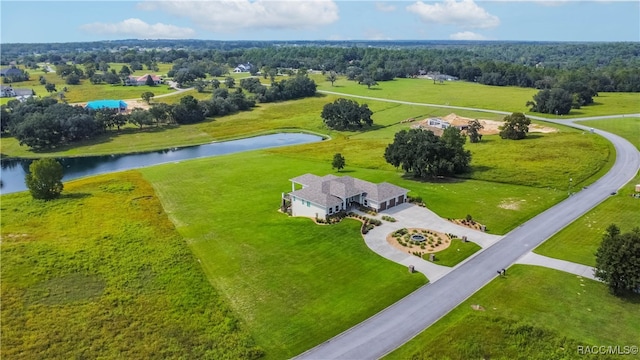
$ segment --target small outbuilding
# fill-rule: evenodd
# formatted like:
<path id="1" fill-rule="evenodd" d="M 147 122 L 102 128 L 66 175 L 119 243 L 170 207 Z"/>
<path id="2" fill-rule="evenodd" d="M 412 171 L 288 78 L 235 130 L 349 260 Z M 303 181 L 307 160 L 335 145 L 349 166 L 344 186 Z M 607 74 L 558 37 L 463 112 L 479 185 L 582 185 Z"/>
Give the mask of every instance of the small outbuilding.
<path id="1" fill-rule="evenodd" d="M 125 112 L 127 109 L 127 105 L 125 101 L 119 100 L 97 100 L 95 101 L 91 101 L 87 103 L 86 108 L 94 110 L 102 109 L 106 108 L 107 109 L 116 109 L 120 112 Z"/>

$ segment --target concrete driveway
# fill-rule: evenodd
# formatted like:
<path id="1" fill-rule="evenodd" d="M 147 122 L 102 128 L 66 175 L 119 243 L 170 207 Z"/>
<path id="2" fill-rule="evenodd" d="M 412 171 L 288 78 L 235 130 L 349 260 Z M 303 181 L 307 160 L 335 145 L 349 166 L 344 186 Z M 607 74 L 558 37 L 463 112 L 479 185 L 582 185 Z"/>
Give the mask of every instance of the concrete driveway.
<path id="1" fill-rule="evenodd" d="M 485 233 L 455 224 L 440 217 L 428 209 L 407 202 L 382 212 L 375 216 L 362 214 L 366 216 L 381 219 L 384 214 L 395 218 L 397 222 L 389 222 L 382 220 L 383 224 L 374 228 L 364 236 L 365 242 L 370 249 L 385 258 L 405 266 L 413 265 L 415 270 L 424 274 L 432 284 L 450 272 L 453 268 L 435 264 L 413 255 L 408 254 L 397 249 L 388 243 L 386 239 L 387 235 L 401 228 L 424 228 L 444 233 L 451 233 L 458 237 L 467 236 L 468 240 L 476 243 L 484 249 L 500 240 L 503 237 Z"/>

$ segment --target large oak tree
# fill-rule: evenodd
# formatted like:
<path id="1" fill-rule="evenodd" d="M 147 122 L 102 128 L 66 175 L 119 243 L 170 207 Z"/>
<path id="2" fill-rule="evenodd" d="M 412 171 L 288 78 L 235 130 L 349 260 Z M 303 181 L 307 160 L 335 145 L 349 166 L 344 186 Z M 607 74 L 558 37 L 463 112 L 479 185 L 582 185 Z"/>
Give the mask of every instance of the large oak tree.
<path id="1" fill-rule="evenodd" d="M 421 178 L 435 176 L 455 175 L 468 171 L 471 158 L 471 152 L 464 149 L 465 138 L 456 127 L 450 127 L 444 130 L 442 137 L 438 137 L 430 130 L 417 129 L 403 130 L 395 134 L 393 143 L 387 146 L 384 156 L 386 161 L 394 166 L 400 167 L 405 171 Z"/>

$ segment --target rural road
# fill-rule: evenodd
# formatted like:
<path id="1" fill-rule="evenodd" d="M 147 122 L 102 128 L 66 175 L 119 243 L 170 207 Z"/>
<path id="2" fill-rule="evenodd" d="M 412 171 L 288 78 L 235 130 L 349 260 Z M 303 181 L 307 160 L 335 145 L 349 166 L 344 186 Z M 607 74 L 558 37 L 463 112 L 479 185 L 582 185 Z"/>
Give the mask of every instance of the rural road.
<path id="1" fill-rule="evenodd" d="M 427 328 L 493 279 L 498 269 L 507 268 L 544 241 L 601 202 L 633 178 L 640 167 L 640 152 L 626 140 L 616 135 L 598 130 L 596 132 L 611 141 L 616 149 L 617 157 L 614 165 L 608 173 L 586 189 L 581 190 L 564 201 L 543 212 L 510 232 L 501 240 L 453 270 L 435 283 L 426 285 L 365 321 L 315 347 L 296 357 L 298 359 L 377 359 L 399 347 Z M 511 114 L 506 112 L 433 104 L 424 104 L 359 96 L 323 91 L 322 92 L 345 96 L 407 104 L 488 112 L 502 114 Z M 571 121 L 623 117 L 619 115 L 557 121 L 531 116 L 531 118 L 577 127 L 586 130 L 590 127 L 575 124 Z M 624 116 L 640 117 L 640 113 Z"/>

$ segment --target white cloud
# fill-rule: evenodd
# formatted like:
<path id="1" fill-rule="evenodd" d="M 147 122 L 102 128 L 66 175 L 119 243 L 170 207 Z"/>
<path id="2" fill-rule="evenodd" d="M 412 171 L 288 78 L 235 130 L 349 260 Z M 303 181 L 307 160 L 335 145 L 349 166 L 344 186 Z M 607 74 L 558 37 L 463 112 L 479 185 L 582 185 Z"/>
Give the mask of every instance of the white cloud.
<path id="1" fill-rule="evenodd" d="M 483 35 L 479 34 L 469 31 L 465 31 L 456 33 L 450 35 L 449 38 L 453 40 L 485 40 L 487 39 Z"/>
<path id="2" fill-rule="evenodd" d="M 245 0 L 194 1 L 182 0 L 178 1 L 148 1 L 138 5 L 138 9 L 149 10 L 160 10 L 172 15 L 188 18 L 203 28 L 212 31 L 230 32 L 239 29 L 299 29 L 310 28 L 333 23 L 339 19 L 338 7 L 333 0 L 282 1 L 262 0 L 249 1 Z"/>
<path id="3" fill-rule="evenodd" d="M 479 6 L 472 0 L 463 0 L 459 1 L 453 0 L 445 0 L 445 1 L 429 5 L 419 1 L 407 7 L 407 10 L 416 14 L 421 18 L 423 22 L 444 24 L 460 26 L 470 28 L 490 28 L 498 26 L 501 23 L 498 17 L 489 13 L 484 9 Z"/>
<path id="4" fill-rule="evenodd" d="M 384 3 L 385 2 L 376 2 L 375 5 L 377 10 L 383 12 L 392 12 L 396 10 L 396 7 L 392 5 Z"/>
<path id="5" fill-rule="evenodd" d="M 190 28 L 179 27 L 174 25 L 159 23 L 153 24 L 149 24 L 137 18 L 130 18 L 118 23 L 93 23 L 81 25 L 80 28 L 85 31 L 98 34 L 120 35 L 133 36 L 137 38 L 152 39 L 168 39 L 189 38 L 195 36 L 195 31 Z"/>

